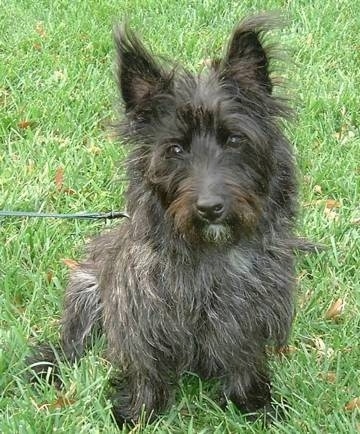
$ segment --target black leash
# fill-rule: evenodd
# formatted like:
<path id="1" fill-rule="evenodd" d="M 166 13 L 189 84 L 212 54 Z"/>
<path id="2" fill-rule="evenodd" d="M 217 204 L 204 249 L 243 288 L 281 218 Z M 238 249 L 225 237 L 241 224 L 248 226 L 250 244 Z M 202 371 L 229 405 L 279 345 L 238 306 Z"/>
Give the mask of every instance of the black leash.
<path id="1" fill-rule="evenodd" d="M 47 218 L 74 219 L 86 219 L 90 220 L 99 219 L 110 219 L 108 220 L 119 218 L 129 218 L 129 216 L 126 212 L 122 211 L 115 211 L 95 213 L 82 213 L 66 214 L 52 213 L 34 212 L 18 211 L 14 211 L 0 210 L 0 217 L 24 217 Z"/>

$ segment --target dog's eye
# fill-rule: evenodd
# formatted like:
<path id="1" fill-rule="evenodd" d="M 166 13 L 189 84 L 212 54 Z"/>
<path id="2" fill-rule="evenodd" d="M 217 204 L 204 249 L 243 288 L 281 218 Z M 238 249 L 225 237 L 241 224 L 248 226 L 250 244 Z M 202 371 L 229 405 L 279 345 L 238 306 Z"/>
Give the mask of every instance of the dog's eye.
<path id="1" fill-rule="evenodd" d="M 234 135 L 232 135 L 228 137 L 226 141 L 226 147 L 235 148 L 239 148 L 244 142 L 244 138 L 240 136 Z"/>
<path id="2" fill-rule="evenodd" d="M 184 152 L 183 148 L 180 144 L 176 143 L 172 143 L 167 147 L 166 152 L 167 157 L 174 157 L 179 156 Z"/>

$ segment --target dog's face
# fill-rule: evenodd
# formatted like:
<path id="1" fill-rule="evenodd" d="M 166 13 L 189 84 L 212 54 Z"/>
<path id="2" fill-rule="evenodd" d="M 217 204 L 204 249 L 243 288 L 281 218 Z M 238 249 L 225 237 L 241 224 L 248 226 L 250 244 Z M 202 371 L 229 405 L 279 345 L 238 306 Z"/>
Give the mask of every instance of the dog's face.
<path id="1" fill-rule="evenodd" d="M 118 32 L 116 38 L 119 62 L 119 84 L 126 111 L 125 134 L 136 147 L 129 160 L 129 170 L 135 170 L 140 173 L 141 181 L 157 195 L 168 217 L 173 220 L 175 227 L 186 239 L 214 243 L 230 243 L 251 232 L 256 228 L 262 216 L 275 165 L 273 147 L 279 133 L 273 120 L 279 108 L 271 96 L 272 85 L 268 69 L 268 56 L 259 39 L 259 31 L 254 30 L 254 23 L 250 21 L 238 27 L 231 38 L 228 49 L 223 59 L 215 61 L 208 70 L 197 76 L 180 69 L 165 71 L 144 48 L 134 34 L 124 29 Z"/>

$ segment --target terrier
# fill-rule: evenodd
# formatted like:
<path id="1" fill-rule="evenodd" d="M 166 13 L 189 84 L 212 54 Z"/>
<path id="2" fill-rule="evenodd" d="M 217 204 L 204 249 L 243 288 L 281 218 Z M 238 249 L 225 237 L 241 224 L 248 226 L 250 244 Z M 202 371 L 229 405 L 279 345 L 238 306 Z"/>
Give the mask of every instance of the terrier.
<path id="1" fill-rule="evenodd" d="M 294 314 L 294 249 L 298 242 L 293 232 L 297 206 L 297 184 L 291 147 L 281 130 L 281 122 L 291 112 L 282 99 L 273 94 L 274 81 L 270 73 L 271 51 L 263 41 L 272 18 L 264 15 L 246 19 L 235 28 L 222 58 L 215 60 L 196 76 L 184 68 L 168 66 L 153 57 L 127 25 L 117 29 L 115 35 L 118 64 L 118 83 L 124 106 L 124 115 L 118 126 L 122 140 L 129 148 L 126 166 L 129 183 L 125 198 L 130 219 L 121 223 L 118 228 L 98 237 L 89 244 L 86 259 L 73 271 L 65 296 L 65 306 L 61 324 L 61 350 L 71 362 L 81 357 L 94 330 L 99 328 L 106 336 L 109 360 L 119 369 L 113 412 L 118 423 L 137 422 L 143 409 L 152 417 L 167 409 L 172 400 L 176 384 L 184 371 L 196 372 L 201 378 L 217 378 L 225 401 L 232 401 L 242 412 L 271 411 L 272 403 L 266 345 L 284 346 L 288 339 Z M 38 357 L 45 362 L 34 367 L 39 373 L 54 360 L 54 352 L 42 347 Z"/>

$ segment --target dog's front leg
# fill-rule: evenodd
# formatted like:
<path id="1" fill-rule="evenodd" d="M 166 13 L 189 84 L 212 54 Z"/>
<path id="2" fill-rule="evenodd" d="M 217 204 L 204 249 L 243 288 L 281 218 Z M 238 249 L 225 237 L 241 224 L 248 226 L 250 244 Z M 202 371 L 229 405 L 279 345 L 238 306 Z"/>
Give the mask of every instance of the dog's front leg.
<path id="1" fill-rule="evenodd" d="M 173 388 L 172 384 L 161 379 L 148 375 L 144 372 L 128 372 L 119 380 L 113 380 L 112 384 L 114 388 L 114 393 L 112 397 L 114 417 L 119 426 L 128 423 L 132 424 L 138 422 L 143 413 L 146 421 L 151 421 L 162 411 L 167 407 L 172 396 Z"/>
<path id="2" fill-rule="evenodd" d="M 284 417 L 284 412 L 282 407 L 277 405 L 272 401 L 271 386 L 270 379 L 266 369 L 263 365 L 262 369 L 243 369 L 238 372 L 234 372 L 226 377 L 223 387 L 223 391 L 226 401 L 232 401 L 249 420 L 255 420 L 261 417 L 266 425 Z"/>
<path id="3" fill-rule="evenodd" d="M 239 372 L 235 372 L 226 377 L 223 390 L 226 399 L 232 402 L 244 413 L 253 413 L 266 407 L 271 401 L 271 392 L 270 379 L 266 373 L 254 370 L 254 371 L 247 370 L 244 368 Z"/>

